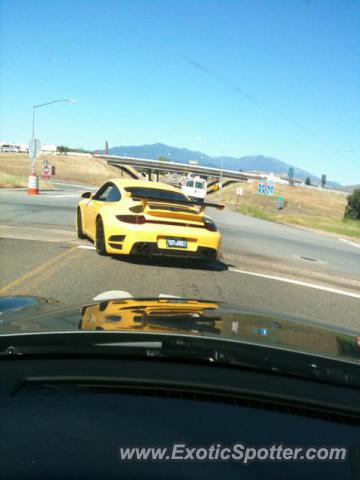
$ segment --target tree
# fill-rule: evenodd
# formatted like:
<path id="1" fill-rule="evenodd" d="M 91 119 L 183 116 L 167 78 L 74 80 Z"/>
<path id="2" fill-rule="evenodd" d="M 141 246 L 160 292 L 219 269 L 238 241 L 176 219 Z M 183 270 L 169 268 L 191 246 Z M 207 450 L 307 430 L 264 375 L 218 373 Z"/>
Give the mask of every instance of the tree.
<path id="1" fill-rule="evenodd" d="M 345 219 L 360 220 L 360 189 L 356 189 L 352 194 L 347 197 L 347 201 L 348 203 L 345 209 L 344 217 Z"/>
<path id="2" fill-rule="evenodd" d="M 321 179 L 321 187 L 324 188 L 327 182 L 327 178 L 325 174 L 322 174 Z"/>
<path id="3" fill-rule="evenodd" d="M 311 181 L 310 177 L 306 177 L 305 184 L 306 185 L 311 186 Z"/>
<path id="4" fill-rule="evenodd" d="M 69 148 L 67 146 L 61 145 L 62 146 L 57 146 L 57 151 L 62 154 L 67 154 L 68 151 L 69 153 Z"/>

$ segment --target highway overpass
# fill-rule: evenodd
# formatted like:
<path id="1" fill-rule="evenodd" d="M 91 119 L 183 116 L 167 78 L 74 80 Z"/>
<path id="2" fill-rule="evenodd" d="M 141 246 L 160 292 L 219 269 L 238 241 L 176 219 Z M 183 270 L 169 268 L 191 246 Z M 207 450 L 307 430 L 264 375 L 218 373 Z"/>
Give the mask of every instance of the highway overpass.
<path id="1" fill-rule="evenodd" d="M 257 180 L 263 178 L 259 174 L 235 171 L 206 166 L 167 161 L 154 160 L 123 156 L 119 156 L 100 154 L 94 154 L 94 157 L 106 160 L 109 165 L 121 168 L 126 165 L 129 165 L 136 168 L 147 169 L 151 171 L 159 171 L 163 170 L 185 174 L 189 173 L 193 173 L 204 176 L 217 178 L 221 177 L 234 180 L 240 181 Z"/>

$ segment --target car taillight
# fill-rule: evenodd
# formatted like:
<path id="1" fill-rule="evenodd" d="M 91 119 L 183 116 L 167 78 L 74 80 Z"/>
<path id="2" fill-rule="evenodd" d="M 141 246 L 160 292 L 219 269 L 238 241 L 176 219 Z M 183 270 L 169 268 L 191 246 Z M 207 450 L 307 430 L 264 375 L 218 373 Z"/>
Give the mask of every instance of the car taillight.
<path id="1" fill-rule="evenodd" d="M 116 218 L 120 221 L 127 223 L 136 224 L 144 224 L 146 221 L 145 217 L 141 215 L 117 215 Z"/>
<path id="2" fill-rule="evenodd" d="M 204 225 L 204 227 L 208 230 L 213 232 L 217 231 L 216 225 L 212 222 L 207 220 L 205 220 Z"/>

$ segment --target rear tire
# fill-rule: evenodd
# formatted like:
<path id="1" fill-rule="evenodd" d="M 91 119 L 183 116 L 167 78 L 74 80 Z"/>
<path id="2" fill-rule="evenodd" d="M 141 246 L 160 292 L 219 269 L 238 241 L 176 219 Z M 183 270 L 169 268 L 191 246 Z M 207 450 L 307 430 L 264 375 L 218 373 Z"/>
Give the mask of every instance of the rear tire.
<path id="1" fill-rule="evenodd" d="M 79 239 L 85 239 L 86 237 L 86 236 L 83 231 L 82 224 L 82 219 L 81 210 L 82 209 L 78 208 L 77 213 L 77 234 Z"/>
<path id="2" fill-rule="evenodd" d="M 96 235 L 95 242 L 96 250 L 99 255 L 107 255 L 105 239 L 105 236 L 103 223 L 101 218 L 98 218 L 96 222 Z"/>

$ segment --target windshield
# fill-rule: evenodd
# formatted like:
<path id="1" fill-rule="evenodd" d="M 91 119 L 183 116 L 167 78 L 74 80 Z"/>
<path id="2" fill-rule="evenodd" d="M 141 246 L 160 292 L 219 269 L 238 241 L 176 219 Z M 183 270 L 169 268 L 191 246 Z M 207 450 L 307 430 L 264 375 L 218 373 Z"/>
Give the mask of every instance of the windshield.
<path id="1" fill-rule="evenodd" d="M 130 193 L 131 193 L 132 197 L 136 197 L 137 195 L 142 196 L 148 196 L 152 199 L 164 200 L 187 201 L 187 199 L 184 195 L 179 192 L 175 192 L 170 190 L 165 190 L 153 188 L 134 187 L 130 187 L 125 190 Z"/>
<path id="2" fill-rule="evenodd" d="M 255 343 L 285 349 L 345 357 L 341 352 L 350 342 L 340 342 L 339 335 L 349 332 L 352 356 L 357 358 L 360 303 L 360 2 L 356 0 L 245 0 L 229 1 L 207 0 L 104 0 L 45 1 L 0 0 L 0 337 L 10 331 L 70 331 L 80 336 L 88 325 L 96 325 L 100 335 L 111 329 L 121 336 L 124 311 L 100 319 L 99 310 L 107 311 L 106 302 L 145 298 L 155 302 L 168 297 L 217 304 L 222 315 L 231 304 L 232 317 L 208 320 L 198 309 L 174 318 L 169 312 L 161 321 L 145 307 L 134 313 L 126 331 L 187 335 L 215 333 L 217 340 Z M 74 322 L 65 317 L 53 323 L 40 316 L 57 308 L 64 312 L 74 308 L 79 318 Z M 260 311 L 270 321 L 262 322 L 259 315 L 237 317 L 236 308 Z M 336 331 L 322 339 L 304 324 Z M 295 322 L 291 328 L 275 318 Z M 86 322 L 80 315 L 87 308 Z"/>
<path id="3" fill-rule="evenodd" d="M 360 0 L 0 0 L 0 480 L 114 479 L 223 480 L 275 479 L 360 480 Z M 237 449 L 239 458 L 226 456 Z"/>

